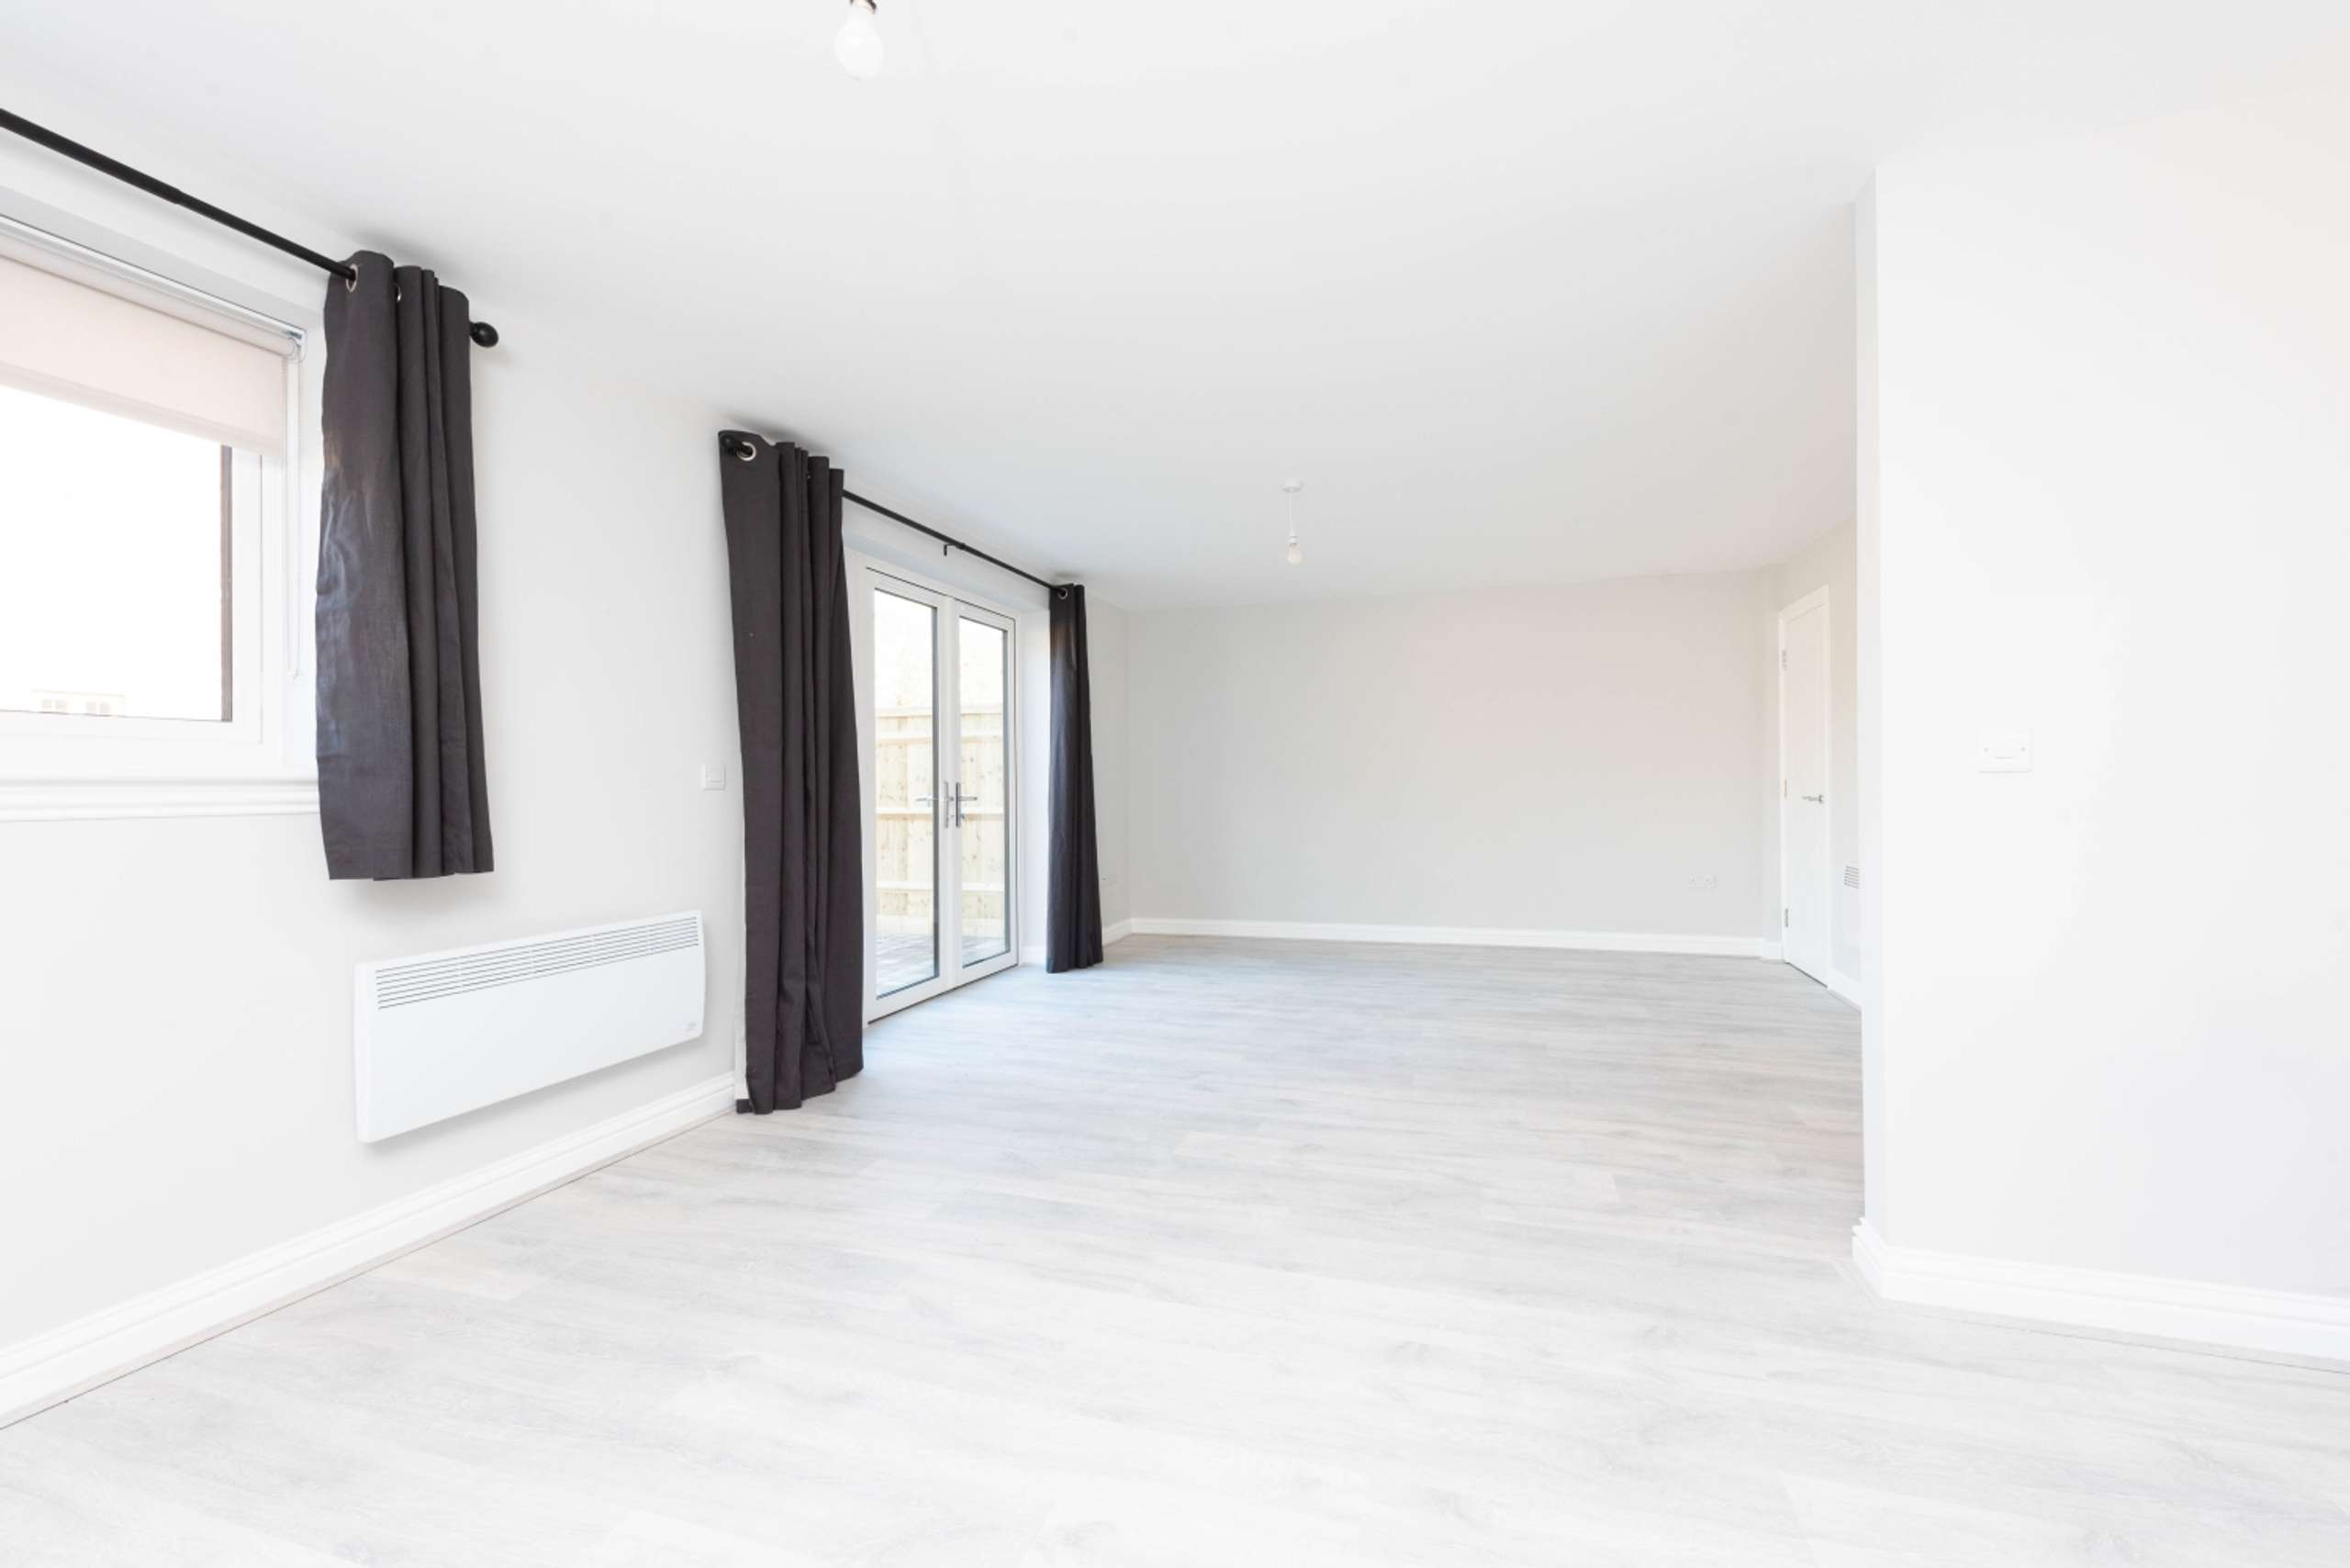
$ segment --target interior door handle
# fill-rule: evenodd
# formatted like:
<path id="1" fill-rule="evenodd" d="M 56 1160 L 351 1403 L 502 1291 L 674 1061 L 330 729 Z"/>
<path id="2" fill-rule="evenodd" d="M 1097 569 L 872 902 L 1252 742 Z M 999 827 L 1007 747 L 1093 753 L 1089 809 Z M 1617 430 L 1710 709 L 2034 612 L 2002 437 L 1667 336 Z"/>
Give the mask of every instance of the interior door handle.
<path id="1" fill-rule="evenodd" d="M 965 821 L 964 805 L 977 801 L 979 798 L 977 794 L 966 795 L 960 792 L 958 783 L 949 787 L 954 792 L 946 798 L 951 804 L 954 814 L 953 825 L 959 827 Z"/>
<path id="2" fill-rule="evenodd" d="M 1822 793 L 1815 795 L 1804 795 L 1800 797 L 1803 801 L 1818 803 L 1824 803 L 1826 796 Z"/>

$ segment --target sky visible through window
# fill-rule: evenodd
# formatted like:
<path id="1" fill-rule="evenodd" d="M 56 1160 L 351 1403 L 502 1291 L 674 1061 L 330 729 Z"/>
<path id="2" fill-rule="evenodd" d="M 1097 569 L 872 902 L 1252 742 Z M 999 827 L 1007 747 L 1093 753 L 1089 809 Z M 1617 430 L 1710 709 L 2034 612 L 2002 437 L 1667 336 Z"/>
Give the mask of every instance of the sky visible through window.
<path id="1" fill-rule="evenodd" d="M 222 450 L 218 443 L 0 386 L 0 709 L 210 721 L 222 720 Z"/>

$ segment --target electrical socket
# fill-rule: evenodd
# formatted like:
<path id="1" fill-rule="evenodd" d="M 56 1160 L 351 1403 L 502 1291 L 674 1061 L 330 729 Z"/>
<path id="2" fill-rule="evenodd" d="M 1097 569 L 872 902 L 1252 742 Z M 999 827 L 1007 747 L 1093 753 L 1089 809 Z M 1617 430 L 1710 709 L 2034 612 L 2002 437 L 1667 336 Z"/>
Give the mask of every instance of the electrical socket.
<path id="1" fill-rule="evenodd" d="M 2031 731 L 2023 729 L 1984 730 L 1978 739 L 1977 767 L 1978 772 L 2029 772 L 2032 770 L 2032 739 Z"/>
<path id="2" fill-rule="evenodd" d="M 1704 892 L 1717 890 L 1718 884 L 1718 877 L 1712 874 L 1691 875 L 1687 879 L 1688 890 Z"/>

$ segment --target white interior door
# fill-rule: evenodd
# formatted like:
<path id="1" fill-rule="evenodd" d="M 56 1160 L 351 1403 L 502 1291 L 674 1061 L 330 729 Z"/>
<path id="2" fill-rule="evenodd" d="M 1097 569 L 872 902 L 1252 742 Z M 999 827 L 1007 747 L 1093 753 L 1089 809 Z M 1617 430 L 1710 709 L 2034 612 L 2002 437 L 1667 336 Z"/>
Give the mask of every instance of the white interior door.
<path id="1" fill-rule="evenodd" d="M 1785 961 L 1825 983 L 1831 968 L 1832 867 L 1830 789 L 1829 599 L 1824 588 L 1788 607 L 1779 614 L 1780 678 L 1781 832 L 1783 906 L 1783 955 Z"/>
<path id="2" fill-rule="evenodd" d="M 892 568 L 862 565 L 855 609 L 867 839 L 868 1018 L 878 1017 L 1017 963 L 1013 895 L 1015 622 Z"/>

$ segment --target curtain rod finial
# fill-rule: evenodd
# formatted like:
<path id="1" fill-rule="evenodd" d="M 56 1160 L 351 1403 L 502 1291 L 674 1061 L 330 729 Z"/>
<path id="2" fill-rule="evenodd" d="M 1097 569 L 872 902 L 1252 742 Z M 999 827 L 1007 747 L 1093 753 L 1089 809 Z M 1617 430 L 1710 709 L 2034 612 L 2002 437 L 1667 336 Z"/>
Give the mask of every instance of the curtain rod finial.
<path id="1" fill-rule="evenodd" d="M 475 343 L 485 348 L 496 347 L 499 342 L 499 332 L 491 323 L 477 321 L 471 324 L 468 334 Z"/>

